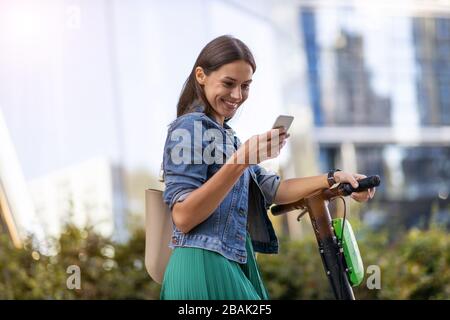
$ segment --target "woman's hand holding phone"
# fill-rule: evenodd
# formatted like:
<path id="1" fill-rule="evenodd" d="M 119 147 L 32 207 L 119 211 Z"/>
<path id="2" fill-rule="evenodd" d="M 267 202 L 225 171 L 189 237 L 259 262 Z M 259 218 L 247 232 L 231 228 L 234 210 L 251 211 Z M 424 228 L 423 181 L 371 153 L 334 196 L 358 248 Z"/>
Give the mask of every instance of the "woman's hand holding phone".
<path id="1" fill-rule="evenodd" d="M 284 127 L 272 129 L 264 133 L 253 136 L 240 146 L 236 152 L 230 158 L 226 163 L 243 164 L 249 165 L 252 164 L 257 164 L 266 160 L 275 158 L 280 154 L 280 150 L 285 146 L 286 140 L 289 136 Z"/>

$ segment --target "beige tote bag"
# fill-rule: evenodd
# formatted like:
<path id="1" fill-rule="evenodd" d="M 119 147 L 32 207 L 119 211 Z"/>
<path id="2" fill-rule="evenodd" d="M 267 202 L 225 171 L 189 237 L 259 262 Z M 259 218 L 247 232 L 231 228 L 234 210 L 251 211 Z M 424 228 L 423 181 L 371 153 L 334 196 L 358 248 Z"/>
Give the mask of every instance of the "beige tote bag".
<path id="1" fill-rule="evenodd" d="M 149 274 L 154 281 L 161 284 L 164 276 L 164 273 L 172 251 L 168 246 L 169 245 L 172 233 L 172 223 L 170 211 L 168 207 L 163 201 L 162 191 L 153 189 L 148 189 L 145 191 L 146 205 L 146 214 L 145 229 L 146 233 L 145 256 L 145 262 L 146 268 Z"/>

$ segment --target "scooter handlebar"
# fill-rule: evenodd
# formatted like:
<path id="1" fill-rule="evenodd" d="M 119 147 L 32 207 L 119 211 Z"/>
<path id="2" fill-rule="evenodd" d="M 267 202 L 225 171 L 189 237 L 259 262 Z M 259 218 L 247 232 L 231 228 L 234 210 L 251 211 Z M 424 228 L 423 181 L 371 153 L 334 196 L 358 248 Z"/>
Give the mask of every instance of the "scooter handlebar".
<path id="1" fill-rule="evenodd" d="M 342 192 L 341 196 L 347 196 L 354 192 L 359 192 L 367 190 L 371 188 L 379 186 L 381 181 L 379 176 L 377 175 L 373 175 L 375 176 L 370 176 L 366 178 L 362 179 L 358 181 L 358 186 L 357 188 L 353 188 L 350 183 L 344 183 L 339 185 L 338 188 L 340 192 Z"/>
<path id="2" fill-rule="evenodd" d="M 330 199 L 337 196 L 347 196 L 354 192 L 361 192 L 380 185 L 381 181 L 380 177 L 377 175 L 372 176 L 359 180 L 358 181 L 358 187 L 354 188 L 348 183 L 344 183 L 340 184 L 337 188 L 331 189 L 325 189 L 321 192 L 327 193 L 325 198 Z M 304 197 L 295 202 L 281 205 L 276 205 L 271 207 L 271 213 L 276 216 L 304 207 Z"/>

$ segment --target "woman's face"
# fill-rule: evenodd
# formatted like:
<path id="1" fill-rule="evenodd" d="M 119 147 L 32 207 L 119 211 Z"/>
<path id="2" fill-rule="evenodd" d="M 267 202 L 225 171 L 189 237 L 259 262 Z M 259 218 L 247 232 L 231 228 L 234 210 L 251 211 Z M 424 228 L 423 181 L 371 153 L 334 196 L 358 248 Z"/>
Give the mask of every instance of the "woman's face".
<path id="1" fill-rule="evenodd" d="M 214 116 L 219 123 L 223 124 L 224 120 L 233 116 L 238 108 L 248 97 L 250 84 L 252 80 L 253 70 L 250 64 L 243 60 L 239 60 L 224 65 L 215 71 L 212 72 L 208 75 L 206 75 L 201 67 L 196 67 L 196 80 L 203 86 L 206 98 L 214 110 Z"/>

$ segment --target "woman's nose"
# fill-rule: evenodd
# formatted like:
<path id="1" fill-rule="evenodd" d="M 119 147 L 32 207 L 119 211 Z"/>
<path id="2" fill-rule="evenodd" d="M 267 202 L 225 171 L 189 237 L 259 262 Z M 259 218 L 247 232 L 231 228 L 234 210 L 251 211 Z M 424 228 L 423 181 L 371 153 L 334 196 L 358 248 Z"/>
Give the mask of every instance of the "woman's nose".
<path id="1" fill-rule="evenodd" d="M 242 99 L 242 95 L 241 88 L 238 86 L 237 86 L 232 90 L 231 95 L 231 97 L 236 100 L 240 101 Z"/>

